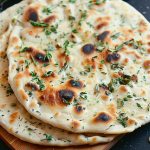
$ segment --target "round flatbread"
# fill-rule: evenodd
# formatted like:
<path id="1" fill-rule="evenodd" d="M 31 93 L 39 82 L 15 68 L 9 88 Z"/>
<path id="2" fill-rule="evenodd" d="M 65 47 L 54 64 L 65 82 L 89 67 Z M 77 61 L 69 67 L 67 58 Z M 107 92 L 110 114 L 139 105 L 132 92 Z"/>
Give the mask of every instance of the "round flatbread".
<path id="1" fill-rule="evenodd" d="M 24 141 L 26 141 L 32 143 L 41 145 L 54 146 L 60 146 L 81 145 L 88 144 L 92 145 L 94 144 L 108 142 L 112 140 L 117 136 L 115 135 L 93 134 L 77 134 L 70 132 L 54 127 L 49 124 L 47 124 L 37 119 L 28 113 L 23 106 L 19 103 L 8 82 L 8 67 L 9 65 L 6 53 L 1 47 L 0 52 L 0 54 L 4 54 L 0 56 L 0 125 L 5 129 L 11 134 L 15 136 Z M 3 36 L 3 37 L 7 36 L 8 38 L 8 30 Z M 1 40 L 0 43 L 2 42 Z"/>
<path id="2" fill-rule="evenodd" d="M 149 97 L 150 87 L 149 89 L 150 78 L 149 74 L 150 64 L 149 48 L 150 42 L 150 27 L 148 22 L 142 15 L 129 5 L 122 1 L 95 0 L 91 1 L 74 0 L 60 1 L 57 0 L 53 1 L 42 1 L 32 4 L 26 9 L 24 14 L 17 19 L 22 23 L 16 22 L 10 38 L 7 54 L 9 59 L 9 81 L 19 101 L 26 109 L 32 115 L 54 126 L 75 132 L 81 132 L 108 133 L 115 134 L 131 132 L 142 125 L 150 121 L 149 105 L 150 101 Z"/>

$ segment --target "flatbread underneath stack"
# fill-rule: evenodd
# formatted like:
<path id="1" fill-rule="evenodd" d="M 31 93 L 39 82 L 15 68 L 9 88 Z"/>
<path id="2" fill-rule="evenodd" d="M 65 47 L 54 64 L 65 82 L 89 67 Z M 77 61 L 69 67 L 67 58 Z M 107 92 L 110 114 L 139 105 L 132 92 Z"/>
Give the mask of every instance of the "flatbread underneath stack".
<path id="1" fill-rule="evenodd" d="M 8 60 L 6 54 L 7 53 L 3 51 L 3 52 L 0 58 L 0 111 L 0 125 L 10 133 L 22 140 L 25 141 L 32 143 L 41 145 L 58 146 L 80 145 L 89 144 L 91 145 L 99 143 L 109 142 L 117 136 L 115 135 L 93 134 L 78 134 L 66 131 L 62 129 L 56 128 L 49 124 L 47 124 L 37 119 L 28 113 L 23 106 L 19 103 L 10 86 L 8 82 L 8 65 L 9 67 Z M 8 33 L 4 33 L 2 37 L 8 36 Z"/>
<path id="2" fill-rule="evenodd" d="M 131 132 L 142 125 L 150 121 L 149 103 L 150 103 L 149 95 L 150 91 L 149 85 L 150 81 L 149 68 L 150 70 L 150 48 L 150 27 L 148 22 L 142 15 L 129 5 L 122 1 L 95 1 L 93 2 L 77 0 L 75 2 L 71 1 L 52 1 L 49 3 L 43 0 L 32 4 L 26 9 L 24 14 L 18 18 L 10 36 L 8 49 L 7 51 L 9 62 L 9 82 L 19 101 L 30 114 L 45 122 L 57 127 L 74 132 L 87 132 L 111 134 L 117 134 Z"/>

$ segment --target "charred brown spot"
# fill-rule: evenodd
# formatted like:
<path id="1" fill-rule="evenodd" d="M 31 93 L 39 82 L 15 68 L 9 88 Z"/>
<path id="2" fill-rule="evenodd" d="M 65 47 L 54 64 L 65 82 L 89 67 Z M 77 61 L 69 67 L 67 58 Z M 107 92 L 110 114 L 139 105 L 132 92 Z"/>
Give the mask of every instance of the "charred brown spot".
<path id="1" fill-rule="evenodd" d="M 115 60 L 119 60 L 120 59 L 120 55 L 117 53 L 115 53 L 112 55 L 114 61 Z"/>
<path id="2" fill-rule="evenodd" d="M 67 102 L 71 102 L 73 98 L 75 95 L 76 94 L 72 91 L 68 90 L 60 90 L 59 93 L 60 100 L 61 98 L 65 104 L 65 102 L 66 100 Z M 65 100 L 65 101 L 64 101 L 64 100 Z"/>
<path id="3" fill-rule="evenodd" d="M 107 21 L 111 20 L 111 17 L 109 16 L 105 16 L 107 17 L 101 17 L 97 18 L 97 21 L 103 22 L 101 21 Z"/>
<path id="4" fill-rule="evenodd" d="M 128 63 L 129 61 L 128 57 L 127 59 L 126 57 L 124 60 L 125 63 Z"/>
<path id="5" fill-rule="evenodd" d="M 132 81 L 137 82 L 138 80 L 138 76 L 135 74 L 133 74 L 132 77 Z"/>
<path id="6" fill-rule="evenodd" d="M 34 50 L 34 49 L 30 47 L 25 51 L 29 52 L 33 52 Z"/>
<path id="7" fill-rule="evenodd" d="M 38 16 L 37 12 L 33 9 L 29 9 L 31 10 L 28 10 L 27 14 L 28 18 L 27 19 L 31 20 L 36 22 L 38 20 Z"/>
<path id="8" fill-rule="evenodd" d="M 74 35 L 72 33 L 70 37 L 73 39 L 75 39 L 77 37 Z"/>
<path id="9" fill-rule="evenodd" d="M 108 88 L 106 85 L 100 85 L 100 89 L 99 87 L 100 91 L 100 93 L 106 93 L 104 92 L 109 89 Z"/>
<path id="10" fill-rule="evenodd" d="M 24 64 L 24 60 L 20 60 L 19 63 L 20 64 Z"/>
<path id="11" fill-rule="evenodd" d="M 81 81 L 77 80 L 70 80 L 69 83 L 71 86 L 78 88 L 83 88 L 83 83 Z"/>
<path id="12" fill-rule="evenodd" d="M 73 91 L 65 89 L 66 90 L 59 90 L 59 91 L 55 89 L 50 86 L 47 86 L 46 90 L 42 91 L 41 90 L 38 94 L 39 99 L 42 101 L 43 101 L 49 105 L 52 106 L 52 109 L 56 109 L 54 108 L 61 109 L 65 107 L 65 106 L 72 102 L 73 98 L 76 97 L 77 94 Z"/>
<path id="13" fill-rule="evenodd" d="M 149 69 L 150 67 L 150 60 L 146 60 L 143 64 L 143 66 L 145 69 Z"/>
<path id="14" fill-rule="evenodd" d="M 113 60 L 113 56 L 109 54 L 110 55 L 108 55 L 106 60 L 108 61 L 106 62 L 111 62 Z"/>
<path id="15" fill-rule="evenodd" d="M 87 44 L 82 47 L 82 52 L 87 55 L 89 55 L 93 53 L 95 49 L 95 46 L 91 44 Z"/>
<path id="16" fill-rule="evenodd" d="M 99 30 L 108 25 L 108 24 L 109 23 L 106 22 L 102 23 L 96 26 L 96 30 Z"/>
<path id="17" fill-rule="evenodd" d="M 38 90 L 38 86 L 33 83 L 29 82 L 28 84 L 27 82 L 27 87 L 30 87 L 34 92 L 34 90 Z"/>
<path id="18" fill-rule="evenodd" d="M 97 36 L 98 42 L 99 40 L 104 41 L 106 39 L 110 32 L 108 31 L 106 31 L 101 34 Z"/>
<path id="19" fill-rule="evenodd" d="M 112 120 L 112 117 L 107 114 L 108 113 L 102 112 L 100 113 L 95 117 L 93 121 L 96 122 L 108 123 L 109 122 Z"/>
<path id="20" fill-rule="evenodd" d="M 77 39 L 76 35 L 72 34 L 70 34 L 69 37 L 69 38 L 74 44 L 77 40 Z"/>
<path id="21" fill-rule="evenodd" d="M 82 125 L 77 121 L 73 121 L 71 122 L 72 128 L 78 128 Z"/>
<path id="22" fill-rule="evenodd" d="M 116 61 L 120 59 L 120 55 L 117 53 L 113 53 L 115 54 L 110 55 L 112 54 L 108 54 L 106 60 L 106 61 L 110 63 L 114 60 Z"/>
<path id="23" fill-rule="evenodd" d="M 10 118 L 9 123 L 14 123 L 17 119 L 18 117 L 19 119 L 19 113 L 17 112 L 15 112 L 10 115 L 11 120 Z"/>
<path id="24" fill-rule="evenodd" d="M 49 59 L 48 61 L 47 56 L 45 59 L 45 55 L 41 53 L 37 53 L 35 56 L 36 59 L 41 62 L 46 63 L 44 62 L 49 62 Z"/>
<path id="25" fill-rule="evenodd" d="M 150 53 L 150 48 L 146 50 L 148 51 L 146 52 Z"/>
<path id="26" fill-rule="evenodd" d="M 120 92 L 125 93 L 129 92 L 128 91 L 128 88 L 127 90 L 126 86 L 123 85 L 119 87 Z"/>
<path id="27" fill-rule="evenodd" d="M 57 16 L 55 15 L 54 15 L 47 17 L 44 21 L 44 23 L 47 23 L 52 24 L 55 19 L 57 19 Z"/>
<path id="28" fill-rule="evenodd" d="M 74 112 L 77 114 L 81 114 L 84 110 L 82 106 L 83 105 L 79 105 L 74 107 Z"/>
<path id="29" fill-rule="evenodd" d="M 133 124 L 135 124 L 135 120 L 131 119 L 130 120 L 129 118 L 128 123 L 132 125 Z"/>

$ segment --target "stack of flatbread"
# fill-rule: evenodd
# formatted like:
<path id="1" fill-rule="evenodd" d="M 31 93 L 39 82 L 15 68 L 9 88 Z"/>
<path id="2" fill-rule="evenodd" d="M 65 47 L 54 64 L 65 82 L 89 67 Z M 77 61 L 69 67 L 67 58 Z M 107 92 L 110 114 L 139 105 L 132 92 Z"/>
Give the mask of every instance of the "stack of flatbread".
<path id="1" fill-rule="evenodd" d="M 11 134 L 25 141 L 42 145 L 47 145 L 66 146 L 73 145 L 94 144 L 111 141 L 119 134 L 131 132 L 142 125 L 150 122 L 150 97 L 149 99 L 150 88 L 150 26 L 146 19 L 138 12 L 128 4 L 120 0 L 42 0 L 25 0 L 18 4 L 13 6 L 0 14 L 0 125 L 4 128 Z"/>

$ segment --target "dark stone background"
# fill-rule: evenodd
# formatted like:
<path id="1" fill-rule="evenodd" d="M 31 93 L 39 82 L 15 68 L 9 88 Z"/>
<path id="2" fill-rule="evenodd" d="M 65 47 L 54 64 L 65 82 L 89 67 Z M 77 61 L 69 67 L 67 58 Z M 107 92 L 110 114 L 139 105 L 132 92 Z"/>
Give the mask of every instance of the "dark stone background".
<path id="1" fill-rule="evenodd" d="M 136 130 L 133 133 L 129 133 L 124 136 L 116 145 L 111 148 L 111 150 L 150 150 L 150 144 L 149 140 L 150 134 L 150 123 Z M 150 0 L 124 0 L 133 6 L 138 10 L 150 21 Z M 16 3 L 20 2 L 22 0 L 9 0 L 3 5 L 3 9 L 5 9 L 11 6 Z M 0 150 L 10 150 L 5 143 L 1 140 L 0 141 Z"/>

